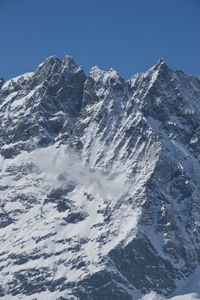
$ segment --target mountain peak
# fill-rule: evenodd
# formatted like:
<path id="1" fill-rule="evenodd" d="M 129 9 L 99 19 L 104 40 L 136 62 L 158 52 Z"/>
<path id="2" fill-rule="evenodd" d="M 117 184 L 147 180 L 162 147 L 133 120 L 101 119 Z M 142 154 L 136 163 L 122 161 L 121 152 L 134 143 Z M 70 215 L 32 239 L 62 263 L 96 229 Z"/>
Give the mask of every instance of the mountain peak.
<path id="1" fill-rule="evenodd" d="M 66 55 L 63 60 L 62 63 L 63 67 L 68 70 L 72 72 L 76 72 L 82 70 L 82 67 L 78 65 L 77 65 L 72 56 Z"/>
<path id="2" fill-rule="evenodd" d="M 75 62 L 72 56 L 68 55 L 65 56 L 63 61 L 67 64 L 68 62 L 68 64 L 71 63 L 75 64 Z"/>
<path id="3" fill-rule="evenodd" d="M 98 81 L 102 81 L 100 82 L 104 84 L 109 81 L 110 81 L 110 79 L 114 80 L 119 78 L 119 76 L 115 70 L 111 68 L 104 70 L 98 69 L 100 68 L 96 65 L 94 65 L 91 69 L 89 73 L 89 77 L 93 79 L 93 80 L 97 82 Z"/>
<path id="4" fill-rule="evenodd" d="M 48 57 L 44 60 L 48 62 L 53 62 L 60 61 L 60 59 L 55 55 L 53 55 Z"/>
<path id="5" fill-rule="evenodd" d="M 162 58 L 160 59 L 156 62 L 152 68 L 153 69 L 157 71 L 157 70 L 160 71 L 165 70 L 169 70 L 170 68 L 166 63 L 164 59 L 165 58 Z"/>
<path id="6" fill-rule="evenodd" d="M 174 72 L 161 58 L 148 72 L 135 75 L 127 84 L 114 69 L 101 70 L 96 65 L 92 67 L 88 79 L 70 55 L 61 60 L 55 56 L 51 56 L 32 73 L 26 74 L 10 80 L 0 90 L 0 189 L 1 193 L 0 220 L 0 240 L 1 244 L 0 263 L 0 297 L 7 299 L 104 299 L 137 300 L 143 294 L 153 291 L 166 297 L 174 290 L 180 278 L 185 280 L 200 263 L 199 254 L 200 228 L 199 224 L 200 158 L 199 134 L 200 130 L 200 84 L 197 79 Z"/>
<path id="7" fill-rule="evenodd" d="M 41 63 L 38 67 L 38 69 L 40 69 L 48 65 L 52 65 L 56 63 L 60 63 L 61 62 L 59 58 L 58 57 L 53 55 L 54 56 L 51 56 L 45 59 L 45 61 Z"/>
<path id="8" fill-rule="evenodd" d="M 166 64 L 164 58 L 160 58 L 156 63 L 156 65 L 161 65 Z"/>
<path id="9" fill-rule="evenodd" d="M 68 70 L 73 72 L 79 70 L 77 69 L 82 69 L 82 67 L 78 66 L 74 60 L 72 56 L 66 55 L 63 60 L 61 60 L 56 56 L 53 55 L 53 56 L 48 57 L 46 60 L 39 65 L 36 71 L 38 70 L 41 71 L 41 69 L 50 69 L 54 66 L 57 66 L 63 68 L 68 69 Z"/>
<path id="10" fill-rule="evenodd" d="M 97 65 L 94 65 L 91 69 L 89 73 L 89 77 L 93 79 L 94 81 L 98 81 L 98 80 L 103 72 Z"/>

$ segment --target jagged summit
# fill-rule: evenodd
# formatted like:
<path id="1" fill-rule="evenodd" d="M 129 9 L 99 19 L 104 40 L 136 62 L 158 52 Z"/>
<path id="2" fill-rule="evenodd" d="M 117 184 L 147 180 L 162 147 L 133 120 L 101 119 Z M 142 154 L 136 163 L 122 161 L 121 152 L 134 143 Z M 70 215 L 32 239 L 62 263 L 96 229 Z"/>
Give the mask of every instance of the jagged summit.
<path id="1" fill-rule="evenodd" d="M 119 77 L 119 76 L 115 70 L 111 68 L 110 68 L 106 70 L 102 70 L 96 65 L 94 65 L 91 69 L 89 73 L 89 77 L 93 79 L 95 81 L 102 81 L 100 82 L 104 83 L 108 80 L 113 79 L 118 79 Z"/>
<path id="2" fill-rule="evenodd" d="M 164 80 L 166 80 L 166 75 L 169 75 L 173 73 L 174 71 L 168 66 L 163 58 L 162 58 L 158 60 L 150 69 L 143 73 L 138 73 L 133 75 L 128 81 L 132 87 L 133 89 L 134 87 L 134 85 L 139 83 L 142 84 L 142 82 L 147 81 L 151 81 L 152 83 L 160 78 Z M 169 80 L 170 82 L 170 79 Z"/>
<path id="3" fill-rule="evenodd" d="M 1 246 L 0 257 L 0 298 L 9 299 L 102 300 L 137 300 L 151 291 L 170 297 L 179 282 L 187 281 L 187 277 L 194 272 L 200 263 L 199 243 L 200 239 L 199 197 L 200 191 L 200 148 L 199 144 L 200 124 L 200 79 L 170 69 L 162 59 L 146 72 L 134 75 L 127 83 L 114 69 L 102 70 L 94 65 L 87 78 L 81 67 L 76 64 L 71 56 L 67 56 L 62 60 L 53 56 L 48 58 L 33 72 L 22 75 L 5 82 L 0 90 L 0 239 Z"/>
<path id="4" fill-rule="evenodd" d="M 67 65 L 65 66 L 68 67 L 68 68 L 72 66 L 77 67 L 79 67 L 75 62 L 72 56 L 66 55 L 63 60 L 63 65 Z"/>
<path id="5" fill-rule="evenodd" d="M 64 73 L 65 72 L 75 72 L 82 71 L 83 73 L 82 67 L 77 65 L 72 56 L 66 55 L 63 60 L 60 59 L 56 56 L 51 56 L 49 57 L 37 67 L 36 71 L 35 72 L 37 77 L 37 74 L 44 74 L 44 76 L 48 76 L 48 72 L 58 73 L 58 71 Z"/>
<path id="6" fill-rule="evenodd" d="M 150 70 L 154 70 L 154 72 L 155 72 L 160 76 L 164 76 L 162 77 L 166 76 L 166 73 L 170 74 L 170 73 L 174 71 L 167 65 L 167 64 L 163 58 L 162 58 L 158 60 Z"/>
<path id="7" fill-rule="evenodd" d="M 49 56 L 47 59 L 46 57 L 45 61 L 40 65 L 44 64 L 48 64 L 61 63 L 61 60 L 55 55 L 51 55 L 53 56 Z"/>
<path id="8" fill-rule="evenodd" d="M 167 65 L 164 58 L 160 58 L 155 64 L 154 66 L 157 67 L 159 67 L 163 65 Z"/>
<path id="9" fill-rule="evenodd" d="M 91 69 L 89 73 L 89 77 L 90 77 L 95 80 L 95 78 L 99 78 L 101 75 L 103 71 L 96 65 L 94 65 Z"/>
<path id="10" fill-rule="evenodd" d="M 57 56 L 53 55 L 51 56 L 47 58 L 46 58 L 44 62 L 40 63 L 36 70 L 36 72 L 40 72 L 45 69 L 49 69 L 53 67 L 55 65 L 60 65 L 62 61 L 57 57 Z"/>
<path id="11" fill-rule="evenodd" d="M 2 120 L 1 126 L 4 133 L 6 129 L 6 136 L 0 141 L 2 155 L 8 157 L 16 155 L 23 149 L 32 149 L 39 144 L 45 146 L 60 138 L 60 131 L 64 130 L 62 137 L 67 136 L 72 129 L 73 123 L 80 111 L 82 104 L 82 95 L 83 85 L 86 79 L 82 68 L 75 64 L 74 60 L 70 57 L 65 57 L 63 61 L 59 60 L 56 56 L 51 56 L 45 60 L 45 62 L 39 65 L 35 72 L 19 76 L 6 82 L 0 91 L 1 107 L 0 113 Z M 6 110 L 9 114 L 4 114 Z M 18 121 L 16 123 L 16 117 Z"/>

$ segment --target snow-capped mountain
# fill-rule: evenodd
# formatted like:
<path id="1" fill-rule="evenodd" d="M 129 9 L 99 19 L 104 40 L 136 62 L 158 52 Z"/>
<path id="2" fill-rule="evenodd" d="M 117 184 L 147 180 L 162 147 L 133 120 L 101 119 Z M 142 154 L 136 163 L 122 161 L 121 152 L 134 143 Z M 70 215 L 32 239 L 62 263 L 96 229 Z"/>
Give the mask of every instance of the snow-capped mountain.
<path id="1" fill-rule="evenodd" d="M 199 139 L 200 127 L 200 78 L 186 75 L 181 71 L 174 71 L 161 59 L 147 72 L 135 75 L 127 81 L 120 77 L 115 70 L 110 69 L 103 71 L 94 65 L 87 78 L 81 67 L 76 65 L 72 57 L 66 56 L 63 61 L 53 56 L 40 65 L 35 72 L 22 75 L 7 81 L 0 79 L 0 193 L 1 197 L 0 228 L 0 274 L 1 278 L 0 295 L 3 299 L 43 299 L 120 300 L 139 299 L 152 291 L 163 296 L 170 296 L 180 282 L 185 282 L 200 264 L 200 143 Z"/>

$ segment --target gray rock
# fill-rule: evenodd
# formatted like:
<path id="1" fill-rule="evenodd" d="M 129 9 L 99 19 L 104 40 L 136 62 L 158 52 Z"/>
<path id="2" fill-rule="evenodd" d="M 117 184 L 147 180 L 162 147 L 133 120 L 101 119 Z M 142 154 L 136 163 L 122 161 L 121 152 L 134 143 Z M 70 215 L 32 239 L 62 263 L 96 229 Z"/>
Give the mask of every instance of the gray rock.
<path id="1" fill-rule="evenodd" d="M 87 79 L 81 67 L 77 66 L 72 57 L 66 56 L 62 61 L 53 55 L 37 68 L 35 72 L 26 74 L 5 82 L 0 79 L 0 173 L 1 209 L 0 235 L 1 249 L 0 258 L 1 282 L 0 297 L 28 296 L 36 300 L 39 296 L 49 298 L 53 295 L 58 299 L 88 299 L 92 300 L 109 299 L 134 299 L 151 291 L 164 295 L 170 295 L 179 280 L 186 280 L 200 264 L 200 208 L 199 204 L 200 186 L 200 145 L 199 141 L 200 125 L 200 82 L 198 77 L 189 76 L 180 71 L 174 71 L 161 59 L 147 72 L 135 75 L 126 82 L 112 69 L 102 71 L 96 65 L 92 68 Z"/>

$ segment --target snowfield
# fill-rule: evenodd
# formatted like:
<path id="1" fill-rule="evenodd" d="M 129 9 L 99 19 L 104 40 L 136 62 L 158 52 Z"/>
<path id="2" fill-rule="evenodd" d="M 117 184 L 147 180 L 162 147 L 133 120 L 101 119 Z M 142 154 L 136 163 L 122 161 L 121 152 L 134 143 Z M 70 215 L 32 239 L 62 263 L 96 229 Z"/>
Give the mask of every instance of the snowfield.
<path id="1" fill-rule="evenodd" d="M 66 56 L 62 61 L 53 55 L 37 67 L 35 72 L 28 73 L 5 82 L 0 89 L 0 282 L 0 298 L 4 299 L 101 300 L 200 299 L 199 275 L 200 255 L 200 146 L 199 142 L 200 128 L 200 77 L 189 76 L 180 71 L 174 71 L 161 59 L 154 66 L 144 73 L 134 75 L 130 80 L 126 81 L 113 69 L 101 70 L 94 65 L 87 78 L 80 66 L 76 65 L 72 57 Z"/>

